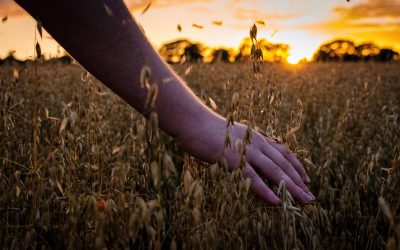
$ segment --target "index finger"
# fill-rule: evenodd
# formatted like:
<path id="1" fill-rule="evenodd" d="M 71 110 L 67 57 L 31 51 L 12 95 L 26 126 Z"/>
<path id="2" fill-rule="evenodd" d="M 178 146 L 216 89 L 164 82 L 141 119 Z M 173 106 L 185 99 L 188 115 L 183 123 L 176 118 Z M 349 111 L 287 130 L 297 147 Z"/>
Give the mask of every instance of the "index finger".
<path id="1" fill-rule="evenodd" d="M 269 143 L 283 155 L 294 167 L 300 175 L 302 178 L 304 182 L 310 182 L 310 179 L 307 174 L 304 168 L 298 159 L 294 155 L 290 150 L 278 143 L 272 140 L 268 139 L 267 139 Z"/>

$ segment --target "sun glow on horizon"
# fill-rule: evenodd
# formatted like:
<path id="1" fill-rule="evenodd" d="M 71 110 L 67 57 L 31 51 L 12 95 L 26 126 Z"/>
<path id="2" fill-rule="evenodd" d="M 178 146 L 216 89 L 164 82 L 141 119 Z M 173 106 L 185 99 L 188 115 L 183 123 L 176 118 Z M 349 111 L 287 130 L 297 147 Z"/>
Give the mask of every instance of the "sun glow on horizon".
<path id="1" fill-rule="evenodd" d="M 298 58 L 294 56 L 292 56 L 292 55 L 288 57 L 287 60 L 288 63 L 293 65 L 298 64 L 301 60 L 303 58 Z"/>
<path id="2" fill-rule="evenodd" d="M 316 51 L 318 50 L 319 46 L 323 43 L 323 39 L 314 39 L 303 35 L 301 38 L 296 41 L 287 41 L 290 46 L 289 57 L 288 55 L 287 62 L 290 64 L 296 64 L 300 62 L 301 61 L 312 61 L 313 56 Z"/>
<path id="3" fill-rule="evenodd" d="M 306 51 L 302 50 L 298 48 L 292 48 L 289 53 L 290 53 L 287 59 L 287 62 L 290 64 L 297 64 L 302 61 L 310 61 L 312 60 L 313 52 L 311 54 Z"/>

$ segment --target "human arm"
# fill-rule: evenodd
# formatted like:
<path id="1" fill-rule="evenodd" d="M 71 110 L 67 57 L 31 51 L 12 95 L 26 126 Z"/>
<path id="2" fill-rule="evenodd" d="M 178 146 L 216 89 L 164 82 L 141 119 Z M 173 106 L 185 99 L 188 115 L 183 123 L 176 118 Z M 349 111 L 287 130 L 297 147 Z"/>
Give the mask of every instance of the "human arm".
<path id="1" fill-rule="evenodd" d="M 152 76 L 158 87 L 158 94 L 155 105 L 158 116 L 160 128 L 175 138 L 182 148 L 195 157 L 208 162 L 216 162 L 224 151 L 224 142 L 226 131 L 226 124 L 225 119 L 212 111 L 201 102 L 186 85 L 161 58 L 148 41 L 145 35 L 135 21 L 122 1 L 114 0 L 97 1 L 93 0 L 18 0 L 16 1 L 36 19 L 40 20 L 44 28 L 84 67 L 93 75 L 133 107 L 145 116 L 149 116 L 150 109 L 146 108 L 147 89 L 140 86 L 140 74 L 143 67 L 148 66 L 152 71 Z M 304 169 L 295 157 L 288 150 L 253 131 L 253 141 L 247 148 L 246 165 L 243 171 L 243 176 L 251 178 L 251 189 L 263 199 L 273 204 L 279 204 L 279 199 L 261 179 L 266 178 L 276 185 L 282 180 L 286 181 L 286 186 L 295 198 L 302 202 L 308 202 L 312 200 L 309 191 L 304 182 L 307 178 Z M 240 155 L 233 148 L 228 148 L 224 154 L 230 169 L 238 168 Z M 228 129 L 232 140 L 242 139 L 248 127 L 236 123 Z M 173 79 L 164 84 L 162 79 Z"/>

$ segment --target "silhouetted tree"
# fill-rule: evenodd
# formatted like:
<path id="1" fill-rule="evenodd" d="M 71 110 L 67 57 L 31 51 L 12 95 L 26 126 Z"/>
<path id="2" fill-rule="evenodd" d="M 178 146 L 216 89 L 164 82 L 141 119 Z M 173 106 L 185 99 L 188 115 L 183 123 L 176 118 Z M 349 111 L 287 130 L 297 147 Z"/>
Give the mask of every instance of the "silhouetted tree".
<path id="1" fill-rule="evenodd" d="M 58 61 L 65 64 L 71 64 L 72 60 L 72 59 L 69 55 L 65 55 L 63 56 L 58 58 Z"/>
<path id="2" fill-rule="evenodd" d="M 229 50 L 223 49 L 218 49 L 213 52 L 213 57 L 212 62 L 220 61 L 225 62 L 230 62 L 230 55 L 228 51 Z"/>
<path id="3" fill-rule="evenodd" d="M 185 48 L 184 55 L 185 55 L 187 60 L 191 62 L 195 62 L 202 61 L 203 57 L 200 51 L 200 45 L 198 44 L 191 44 Z"/>
<path id="4" fill-rule="evenodd" d="M 54 58 L 53 58 L 47 61 L 54 62 L 59 62 L 63 64 L 71 64 L 73 59 L 72 58 L 70 55 L 66 54 L 60 57 Z"/>
<path id="5" fill-rule="evenodd" d="M 271 62 L 285 62 L 289 55 L 290 46 L 286 44 L 281 43 L 277 43 L 277 44 L 269 42 L 265 39 L 261 39 L 257 41 L 257 45 L 261 50 L 263 55 L 264 61 Z M 239 47 L 239 52 L 234 59 L 237 61 L 243 61 L 249 58 L 251 53 L 251 48 L 252 44 L 250 38 L 245 38 L 242 42 Z"/>
<path id="6" fill-rule="evenodd" d="M 242 45 L 239 49 L 239 51 L 236 55 L 235 58 L 235 62 L 243 62 L 249 60 L 250 56 L 250 54 L 246 55 L 245 55 L 244 51 L 245 49 Z"/>
<path id="7" fill-rule="evenodd" d="M 375 60 L 377 57 L 380 51 L 380 48 L 375 45 L 371 43 L 364 43 L 366 44 L 362 44 L 356 47 L 357 54 L 360 59 L 361 60 L 366 61 Z"/>
<path id="8" fill-rule="evenodd" d="M 389 49 L 383 48 L 385 49 L 381 49 L 377 57 L 377 60 L 381 62 L 387 62 L 391 61 L 398 60 L 400 59 L 399 57 L 399 53 L 396 52 L 391 49 Z"/>
<path id="9" fill-rule="evenodd" d="M 181 39 L 173 42 L 167 43 L 163 45 L 162 46 L 159 51 L 160 54 L 165 61 L 169 63 L 180 63 L 184 55 L 188 61 L 196 61 L 202 59 L 203 57 L 201 52 L 203 48 L 204 47 L 199 44 L 194 44 L 189 41 L 185 39 Z"/>
<path id="10" fill-rule="evenodd" d="M 329 42 L 322 45 L 314 55 L 314 60 L 317 61 L 379 61 L 383 62 L 396 60 L 400 57 L 398 53 L 390 49 L 381 49 L 377 46 L 371 43 L 367 43 L 356 46 L 352 41 L 346 40 L 334 40 L 336 41 Z"/>
<path id="11" fill-rule="evenodd" d="M 0 65 L 2 65 L 6 63 L 11 64 L 15 63 L 18 64 L 22 64 L 25 62 L 20 60 L 19 60 L 15 58 L 14 53 L 15 55 L 15 51 L 10 51 L 7 56 L 7 57 L 3 58 L 5 59 L 0 59 Z"/>
<path id="12" fill-rule="evenodd" d="M 334 40 L 336 41 L 329 42 L 322 45 L 320 47 L 316 53 L 315 52 L 314 59 L 316 61 L 358 61 L 359 59 L 359 55 L 358 57 L 356 47 L 355 45 L 352 41 L 346 40 Z"/>

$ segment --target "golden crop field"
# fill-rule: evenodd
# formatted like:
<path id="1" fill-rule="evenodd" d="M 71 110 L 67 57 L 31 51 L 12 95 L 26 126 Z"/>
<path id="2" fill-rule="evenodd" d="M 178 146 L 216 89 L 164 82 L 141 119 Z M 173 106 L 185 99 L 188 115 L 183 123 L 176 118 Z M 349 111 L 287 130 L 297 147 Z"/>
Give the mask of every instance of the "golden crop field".
<path id="1" fill-rule="evenodd" d="M 29 248 L 190 249 L 400 249 L 400 63 L 311 63 L 293 66 L 282 64 L 262 64 L 260 70 L 262 77 L 255 80 L 250 63 L 225 64 L 221 63 L 206 64 L 180 65 L 173 66 L 208 106 L 223 115 L 233 114 L 235 120 L 251 125 L 290 148 L 305 166 L 311 179 L 310 188 L 317 198 L 315 202 L 305 205 L 295 203 L 283 187 L 275 188 L 284 202 L 278 207 L 270 206 L 249 192 L 249 181 L 243 180 L 239 169 L 229 173 L 223 165 L 203 163 L 185 154 L 171 138 L 157 129 L 157 124 L 149 122 L 77 65 L 67 65 L 47 62 L 42 64 L 1 65 L 0 72 L 0 245 L 4 248 Z M 236 110 L 231 110 L 233 93 L 239 93 L 239 104 Z"/>

